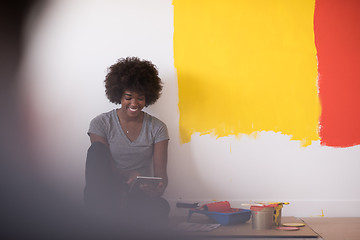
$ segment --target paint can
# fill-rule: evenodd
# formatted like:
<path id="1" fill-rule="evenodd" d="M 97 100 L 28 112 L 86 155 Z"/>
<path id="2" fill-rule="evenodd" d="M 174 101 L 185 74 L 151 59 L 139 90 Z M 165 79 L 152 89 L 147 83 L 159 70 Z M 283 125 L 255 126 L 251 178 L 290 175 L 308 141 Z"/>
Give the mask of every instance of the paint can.
<path id="1" fill-rule="evenodd" d="M 250 208 L 251 212 L 252 222 L 252 228 L 256 230 L 260 230 L 271 229 L 274 225 L 274 215 L 275 207 L 272 205 L 268 206 L 253 206 Z"/>

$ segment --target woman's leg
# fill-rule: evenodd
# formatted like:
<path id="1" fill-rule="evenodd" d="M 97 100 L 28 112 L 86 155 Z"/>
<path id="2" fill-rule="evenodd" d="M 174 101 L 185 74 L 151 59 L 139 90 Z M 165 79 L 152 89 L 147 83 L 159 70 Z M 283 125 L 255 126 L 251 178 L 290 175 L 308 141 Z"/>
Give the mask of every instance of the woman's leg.
<path id="1" fill-rule="evenodd" d="M 122 177 L 114 174 L 111 168 L 112 157 L 109 148 L 105 145 L 99 142 L 95 142 L 90 147 L 87 153 L 85 179 L 86 177 L 86 185 L 84 191 L 84 202 L 88 210 L 98 212 L 103 212 L 118 215 L 119 218 L 131 219 L 135 222 L 162 223 L 167 220 L 170 210 L 169 204 L 164 198 L 158 197 L 151 197 L 139 190 L 127 194 L 127 185 Z"/>
<path id="2" fill-rule="evenodd" d="M 114 203 L 113 202 L 113 183 L 110 181 L 112 180 L 110 175 L 111 173 L 110 169 L 111 165 L 111 155 L 110 151 L 108 147 L 102 143 L 98 142 L 94 142 L 88 150 L 87 154 L 85 174 L 86 184 L 84 191 L 84 199 L 85 205 L 89 210 L 98 211 L 110 210 Z"/>
<path id="3" fill-rule="evenodd" d="M 148 195 L 139 190 L 131 192 L 127 197 L 126 202 L 126 208 L 128 211 L 128 216 L 135 222 L 147 224 L 153 224 L 162 225 L 167 222 L 170 210 L 170 206 L 168 202 L 164 198 L 160 197 L 153 197 Z"/>

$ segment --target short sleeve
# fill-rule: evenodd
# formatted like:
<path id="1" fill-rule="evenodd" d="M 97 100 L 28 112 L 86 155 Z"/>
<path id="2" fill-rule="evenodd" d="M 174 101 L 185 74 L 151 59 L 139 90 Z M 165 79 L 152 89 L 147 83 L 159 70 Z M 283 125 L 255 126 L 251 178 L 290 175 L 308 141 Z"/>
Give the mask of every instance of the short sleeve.
<path id="1" fill-rule="evenodd" d="M 166 124 L 159 120 L 155 118 L 156 126 L 156 130 L 154 143 L 157 143 L 165 140 L 169 140 L 169 136 L 168 131 Z"/>
<path id="2" fill-rule="evenodd" d="M 91 120 L 88 132 L 87 133 L 88 135 L 93 134 L 97 135 L 101 137 L 106 138 L 106 125 L 104 120 L 103 115 L 98 115 L 98 116 Z"/>

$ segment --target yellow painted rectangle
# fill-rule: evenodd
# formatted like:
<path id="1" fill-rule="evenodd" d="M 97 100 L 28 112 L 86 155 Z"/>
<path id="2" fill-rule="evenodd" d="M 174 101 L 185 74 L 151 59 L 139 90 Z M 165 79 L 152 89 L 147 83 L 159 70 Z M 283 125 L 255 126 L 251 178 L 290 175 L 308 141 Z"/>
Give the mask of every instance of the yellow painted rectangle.
<path id="1" fill-rule="evenodd" d="M 273 131 L 292 136 L 292 140 L 300 140 L 304 146 L 310 144 L 312 140 L 318 140 L 318 123 L 320 108 L 317 91 L 317 62 L 313 28 L 314 0 L 274 0 L 270 1 L 236 0 L 174 0 L 174 51 L 175 65 L 178 76 L 180 123 L 180 135 L 183 143 L 189 142 L 193 133 L 210 134 L 220 137 L 231 135 L 250 134 L 260 131 Z"/>

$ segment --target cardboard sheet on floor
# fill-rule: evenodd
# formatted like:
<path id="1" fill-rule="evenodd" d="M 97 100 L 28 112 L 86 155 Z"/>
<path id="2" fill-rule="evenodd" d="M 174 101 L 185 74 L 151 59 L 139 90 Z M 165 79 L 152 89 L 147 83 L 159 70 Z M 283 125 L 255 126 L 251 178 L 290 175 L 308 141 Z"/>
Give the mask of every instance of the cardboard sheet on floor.
<path id="1" fill-rule="evenodd" d="M 212 237 L 297 237 L 295 238 L 302 237 L 315 238 L 319 236 L 316 232 L 313 231 L 310 227 L 306 225 L 306 222 L 304 227 L 300 227 L 298 231 L 292 231 L 278 230 L 275 228 L 267 230 L 252 230 L 251 220 L 245 223 L 233 225 L 223 225 L 220 227 L 208 232 L 193 232 L 189 233 L 189 232 L 183 234 L 187 234 L 185 235 Z M 293 217 L 282 217 L 282 223 L 290 222 L 293 223 L 305 223 L 301 219 Z M 205 217 L 194 216 L 189 222 L 202 223 L 209 223 L 209 218 Z"/>
<path id="2" fill-rule="evenodd" d="M 311 218 L 302 218 L 303 221 L 315 231 L 324 239 L 329 240 L 336 240 L 343 239 L 352 240 L 356 240 L 360 239 L 360 218 L 351 217 L 347 218 L 335 217 L 331 218 L 321 217 L 313 217 Z"/>

